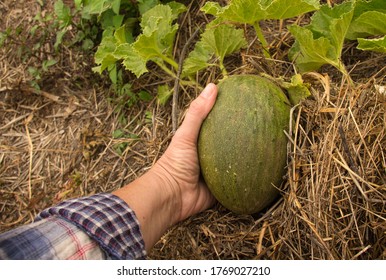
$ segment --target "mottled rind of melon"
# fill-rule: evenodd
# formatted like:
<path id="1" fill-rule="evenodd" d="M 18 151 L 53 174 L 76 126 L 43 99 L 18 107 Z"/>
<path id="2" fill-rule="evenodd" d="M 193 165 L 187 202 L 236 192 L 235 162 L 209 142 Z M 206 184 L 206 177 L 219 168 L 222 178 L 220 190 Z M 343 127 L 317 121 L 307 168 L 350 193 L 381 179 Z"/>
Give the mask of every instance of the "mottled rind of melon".
<path id="1" fill-rule="evenodd" d="M 250 214 L 258 212 L 269 205 L 276 198 L 285 170 L 287 155 L 287 139 L 283 131 L 288 131 L 289 124 L 290 106 L 286 96 L 280 88 L 267 79 L 252 75 L 237 75 L 226 78 L 218 84 L 219 90 L 217 100 L 215 105 L 204 122 L 201 129 L 198 142 L 198 151 L 202 175 L 211 192 L 222 205 L 234 212 L 242 214 Z"/>

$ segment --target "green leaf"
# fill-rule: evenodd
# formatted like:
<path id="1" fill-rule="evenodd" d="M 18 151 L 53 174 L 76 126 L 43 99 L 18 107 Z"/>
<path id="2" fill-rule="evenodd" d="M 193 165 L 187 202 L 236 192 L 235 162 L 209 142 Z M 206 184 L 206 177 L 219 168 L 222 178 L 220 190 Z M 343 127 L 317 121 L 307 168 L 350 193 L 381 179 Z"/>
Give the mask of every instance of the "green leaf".
<path id="1" fill-rule="evenodd" d="M 125 132 L 120 129 L 116 129 L 118 130 L 114 130 L 112 134 L 112 137 L 115 139 L 117 139 L 125 136 Z"/>
<path id="2" fill-rule="evenodd" d="M 109 9 L 104 12 L 98 17 L 102 27 L 102 29 L 107 29 L 113 27 L 117 29 L 123 24 L 124 16 L 125 15 L 118 15 L 113 12 L 113 10 Z"/>
<path id="3" fill-rule="evenodd" d="M 366 12 L 371 11 L 377 11 L 379 12 L 386 13 L 386 8 L 385 1 L 383 0 L 356 0 L 353 18 L 353 20 L 357 19 L 359 16 Z"/>
<path id="4" fill-rule="evenodd" d="M 132 44 L 123 44 L 118 47 L 114 53 L 115 57 L 118 58 L 118 57 L 123 58 L 123 62 L 122 63 L 125 67 L 125 68 L 133 73 L 138 77 L 147 72 L 148 72 L 147 68 L 146 67 L 146 59 L 145 59 L 134 49 Z"/>
<path id="5" fill-rule="evenodd" d="M 78 12 L 80 9 L 81 9 L 83 0 L 74 0 L 75 7 Z"/>
<path id="6" fill-rule="evenodd" d="M 289 54 L 290 59 L 294 61 L 301 72 L 313 71 L 325 64 L 331 64 L 343 73 L 347 74 L 343 64 L 341 63 L 340 59 L 344 41 L 353 13 L 353 2 L 349 2 L 337 5 L 331 8 L 325 5 L 318 11 L 313 16 L 309 25 L 304 27 L 293 25 L 288 28 L 296 40 L 294 44 L 291 48 Z"/>
<path id="7" fill-rule="evenodd" d="M 226 74 L 226 70 L 223 64 L 224 59 L 226 56 L 238 51 L 242 48 L 248 46 L 244 36 L 243 30 L 227 25 L 220 25 L 215 27 L 209 28 L 208 27 L 202 35 L 200 41 L 196 43 L 195 49 L 190 53 L 183 66 L 183 76 L 188 76 L 214 64 L 209 64 L 208 61 L 214 55 L 218 60 L 220 69 Z"/>
<path id="8" fill-rule="evenodd" d="M 89 50 L 90 50 L 94 47 L 94 43 L 93 40 L 92 40 L 88 38 L 84 39 L 83 38 L 82 45 L 82 49 L 86 51 Z"/>
<path id="9" fill-rule="evenodd" d="M 133 45 L 133 48 L 146 60 L 152 60 L 152 59 L 166 56 L 171 55 L 174 39 L 178 27 L 176 26 L 167 33 L 153 32 L 151 36 L 146 36 L 144 33 L 138 36 L 136 41 Z"/>
<path id="10" fill-rule="evenodd" d="M 141 20 L 140 25 L 142 29 L 142 33 L 146 36 L 150 36 L 158 30 L 161 32 L 167 31 L 170 27 L 173 20 L 172 11 L 170 7 L 166 5 L 157 5 L 142 15 L 142 19 Z"/>
<path id="11" fill-rule="evenodd" d="M 153 96 L 148 92 L 144 90 L 140 90 L 142 91 L 138 92 L 138 96 L 140 99 L 141 100 L 147 102 L 151 101 L 153 98 Z"/>
<path id="12" fill-rule="evenodd" d="M 115 63 L 113 64 L 108 67 L 108 71 L 109 77 L 111 81 L 114 85 L 117 85 L 118 81 L 118 73 L 117 68 Z"/>
<path id="13" fill-rule="evenodd" d="M 143 15 L 141 22 L 142 32 L 137 38 L 136 42 L 133 43 L 134 50 L 146 61 L 151 60 L 158 62 L 160 59 L 170 64 L 175 68 L 179 67 L 172 57 L 172 48 L 174 43 L 175 35 L 178 29 L 178 24 L 172 22 L 178 17 L 176 10 L 174 10 L 168 5 L 157 5 Z M 181 12 L 182 8 L 175 8 Z"/>
<path id="14" fill-rule="evenodd" d="M 219 3 L 215 2 L 206 2 L 204 6 L 201 9 L 204 13 L 216 16 L 218 16 L 223 12 L 223 8 L 221 7 Z"/>
<path id="15" fill-rule="evenodd" d="M 159 2 L 158 0 L 137 0 L 138 8 L 141 15 L 142 15 L 149 10 L 160 3 Z"/>
<path id="16" fill-rule="evenodd" d="M 184 61 L 182 75 L 184 77 L 194 75 L 201 70 L 209 66 L 208 62 L 211 57 L 213 56 L 214 52 L 205 46 L 205 45 L 202 41 L 198 41 L 194 49 Z"/>
<path id="17" fill-rule="evenodd" d="M 287 90 L 290 102 L 293 105 L 299 104 L 301 101 L 311 96 L 311 94 L 309 90 L 309 84 L 305 84 L 303 81 L 302 77 L 299 73 L 291 77 L 291 82 L 289 83 L 285 83 L 283 87 Z"/>
<path id="18" fill-rule="evenodd" d="M 120 11 L 121 4 L 121 0 L 113 0 L 111 3 L 111 8 L 114 12 L 115 14 L 119 15 Z"/>
<path id="19" fill-rule="evenodd" d="M 242 48 L 247 46 L 247 42 L 244 36 L 244 32 L 240 29 L 236 29 L 235 27 L 227 25 L 220 25 L 219 27 L 207 29 L 202 35 L 201 39 L 205 48 L 214 53 L 219 60 L 221 69 L 223 65 L 224 58 L 228 55 L 240 50 Z"/>
<path id="20" fill-rule="evenodd" d="M 379 52 L 384 53 L 386 53 L 386 36 L 383 36 L 385 37 L 374 39 L 370 39 L 358 38 L 358 44 L 357 48 L 362 50 Z"/>
<path id="21" fill-rule="evenodd" d="M 127 37 L 127 33 L 125 30 L 125 26 L 123 26 L 118 29 L 114 31 L 114 29 L 112 28 L 105 30 L 102 40 L 94 57 L 95 59 L 95 63 L 100 66 L 93 69 L 93 70 L 101 74 L 105 69 L 110 67 L 111 65 L 115 65 L 116 62 L 122 60 L 122 64 L 130 71 L 139 76 L 146 72 L 147 72 L 146 66 L 146 62 L 133 48 L 132 44 L 128 43 L 131 39 Z"/>
<path id="22" fill-rule="evenodd" d="M 130 43 L 132 42 L 132 37 L 131 33 L 127 31 L 127 29 L 126 25 L 122 25 L 122 26 L 115 30 L 114 35 L 114 36 L 116 40 L 117 44 L 121 44 Z"/>
<path id="23" fill-rule="evenodd" d="M 177 69 L 178 67 L 172 56 L 172 51 L 175 35 L 178 29 L 178 24 L 173 22 L 179 16 L 177 15 L 187 9 L 184 5 L 175 2 L 171 2 L 167 5 L 156 5 L 143 14 L 140 24 L 143 32 L 133 41 L 130 28 L 127 23 L 122 25 L 122 15 L 113 15 L 111 10 L 107 10 L 101 17 L 111 21 L 112 18 L 117 18 L 118 22 L 109 22 L 103 34 L 102 41 L 95 55 L 95 63 L 100 66 L 94 68 L 94 71 L 102 72 L 119 61 L 122 61 L 123 66 L 138 77 L 148 71 L 146 65 L 149 60 L 153 61 L 171 75 L 172 71 L 168 69 L 164 63 L 165 62 Z M 99 6 L 95 6 L 94 9 L 107 6 L 118 3 L 110 0 L 105 0 L 103 6 L 99 0 Z"/>
<path id="24" fill-rule="evenodd" d="M 115 66 L 115 64 L 117 61 L 116 57 L 112 54 L 107 54 L 103 59 L 100 66 L 101 67 L 100 70 L 101 72 L 107 68 L 112 68 L 110 67 Z"/>
<path id="25" fill-rule="evenodd" d="M 186 6 L 184 4 L 173 1 L 167 4 L 172 10 L 173 19 L 175 20 L 176 19 L 180 16 L 179 15 L 187 10 Z"/>
<path id="26" fill-rule="evenodd" d="M 247 43 L 245 39 L 243 30 L 234 28 L 233 26 L 225 25 L 221 25 L 216 28 L 212 28 L 205 31 L 202 35 L 202 40 L 205 45 L 214 52 L 216 56 L 223 60 L 226 56 L 235 52 L 239 50 L 247 45 Z"/>
<path id="27" fill-rule="evenodd" d="M 364 38 L 373 35 L 386 35 L 386 14 L 378 11 L 367 11 L 359 16 L 351 23 L 349 31 L 346 37 L 349 39 L 354 40 L 358 38 Z"/>
<path id="28" fill-rule="evenodd" d="M 288 0 L 232 0 L 228 6 L 222 7 L 217 2 L 208 2 L 203 6 L 202 10 L 207 13 L 220 17 L 225 21 L 231 21 L 239 23 L 244 23 L 252 25 L 259 21 L 269 19 L 284 19 L 294 17 L 298 15 L 318 9 L 320 5 L 318 0 L 292 0 L 289 5 Z"/>
<path id="29" fill-rule="evenodd" d="M 54 59 L 50 59 L 52 60 L 47 60 L 43 61 L 42 67 L 43 71 L 48 71 L 49 67 L 50 67 L 56 64 L 58 61 Z"/>
<path id="30" fill-rule="evenodd" d="M 172 91 L 169 87 L 168 85 L 159 85 L 157 91 L 157 99 L 159 104 L 164 106 L 172 95 Z"/>
<path id="31" fill-rule="evenodd" d="M 311 20 L 310 28 L 318 37 L 318 34 L 325 37 L 330 40 L 331 43 L 335 49 L 335 50 L 339 58 L 343 47 L 344 40 L 349 28 L 353 14 L 354 10 L 354 6 L 353 2 L 348 2 L 340 5 L 336 5 L 332 8 L 326 5 L 322 6 L 320 10 L 314 14 Z"/>
<path id="32" fill-rule="evenodd" d="M 55 2 L 54 6 L 54 10 L 58 20 L 61 22 L 61 28 L 69 26 L 71 24 L 72 18 L 71 11 L 69 7 L 64 4 L 62 0 L 59 0 Z"/>
<path id="33" fill-rule="evenodd" d="M 261 75 L 266 78 L 273 81 L 273 82 L 278 84 L 287 91 L 290 102 L 293 106 L 298 104 L 303 100 L 311 96 L 311 94 L 309 90 L 310 86 L 308 83 L 304 83 L 304 82 L 301 75 L 300 74 L 296 74 L 292 76 L 290 82 L 286 82 L 283 78 L 275 78 L 267 74 L 263 73 Z"/>
<path id="34" fill-rule="evenodd" d="M 83 2 L 83 14 L 86 16 L 95 14 L 98 15 L 102 14 L 102 13 L 111 8 L 114 6 L 116 9 L 116 4 L 117 0 L 86 0 L 84 1 Z"/>
<path id="35" fill-rule="evenodd" d="M 241 23 L 245 23 L 253 25 L 257 22 L 265 18 L 267 13 L 266 12 L 266 7 L 262 6 L 262 0 L 234 0 L 227 6 L 223 10 L 220 16 L 227 21 L 231 21 Z"/>
<path id="36" fill-rule="evenodd" d="M 115 28 L 119 28 L 122 24 L 124 19 L 124 15 L 114 15 L 112 18 L 112 20 L 113 24 L 111 25 L 107 25 L 110 26 L 114 26 Z"/>
<path id="37" fill-rule="evenodd" d="M 207 2 L 202 9 L 205 12 L 216 16 L 216 19 L 211 24 L 211 26 L 216 25 L 222 22 L 232 22 L 236 23 L 249 24 L 254 27 L 257 36 L 262 45 L 264 55 L 268 58 L 271 58 L 268 50 L 269 46 L 260 27 L 260 21 L 271 19 L 282 19 L 294 17 L 298 15 L 318 9 L 320 5 L 318 0 L 292 0 L 290 4 L 288 0 L 232 0 L 229 5 L 222 7 L 217 3 L 213 2 Z"/>
<path id="38" fill-rule="evenodd" d="M 62 44 L 64 35 L 68 32 L 67 31 L 66 29 L 62 29 L 58 31 L 56 35 L 56 40 L 54 45 L 54 49 L 57 51 L 60 45 Z"/>
<path id="39" fill-rule="evenodd" d="M 314 39 L 313 33 L 309 30 L 296 25 L 294 25 L 289 27 L 289 30 L 296 39 L 295 43 L 291 48 L 289 54 L 290 59 L 294 61 L 301 72 L 306 72 L 315 70 L 319 68 L 325 64 L 329 64 L 331 61 L 335 61 L 337 58 L 333 47 L 328 39 L 324 37 L 321 37 L 317 39 Z"/>
<path id="40" fill-rule="evenodd" d="M 106 60 L 108 56 L 112 56 L 116 48 L 116 40 L 112 34 L 110 34 L 110 30 L 106 30 L 104 33 L 102 40 L 96 52 L 94 57 L 95 63 L 100 65 L 104 64 L 104 65 L 100 70 L 100 74 L 106 67 L 106 62 L 103 61 Z M 111 62 L 111 57 L 107 59 Z"/>
<path id="41" fill-rule="evenodd" d="M 314 11 L 320 8 L 319 0 L 291 0 L 290 5 L 287 0 L 278 0 L 276 1 L 260 1 L 263 2 L 270 3 L 266 10 L 266 15 L 264 19 L 285 19 L 295 17 L 302 14 L 309 12 Z"/>

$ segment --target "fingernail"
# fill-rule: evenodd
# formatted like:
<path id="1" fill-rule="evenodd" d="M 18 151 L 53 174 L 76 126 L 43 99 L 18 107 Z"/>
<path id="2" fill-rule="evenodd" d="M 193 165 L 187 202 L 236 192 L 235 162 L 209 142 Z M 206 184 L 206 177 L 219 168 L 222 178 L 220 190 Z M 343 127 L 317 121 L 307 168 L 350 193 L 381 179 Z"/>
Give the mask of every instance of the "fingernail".
<path id="1" fill-rule="evenodd" d="M 213 93 L 215 85 L 213 83 L 209 83 L 204 89 L 200 95 L 205 98 L 208 99 Z"/>

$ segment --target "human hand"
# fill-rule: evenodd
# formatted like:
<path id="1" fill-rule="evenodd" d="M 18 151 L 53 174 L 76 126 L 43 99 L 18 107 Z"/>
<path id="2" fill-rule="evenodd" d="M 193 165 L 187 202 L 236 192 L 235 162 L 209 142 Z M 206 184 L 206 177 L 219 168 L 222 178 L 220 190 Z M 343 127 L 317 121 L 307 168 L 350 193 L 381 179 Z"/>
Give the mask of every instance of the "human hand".
<path id="1" fill-rule="evenodd" d="M 166 176 L 171 183 L 170 188 L 175 197 L 176 201 L 180 201 L 180 207 L 176 211 L 176 222 L 186 219 L 188 217 L 204 210 L 211 206 L 215 200 L 200 175 L 200 170 L 197 147 L 197 141 L 200 129 L 203 122 L 214 105 L 217 95 L 217 87 L 213 84 L 209 84 L 198 97 L 192 102 L 180 127 L 176 132 L 169 146 L 164 154 L 157 163 L 155 168 L 159 168 L 163 176 Z"/>
<path id="2" fill-rule="evenodd" d="M 168 228 L 178 222 L 188 217 L 206 209 L 212 205 L 215 200 L 206 186 L 204 182 L 200 177 L 200 170 L 197 149 L 197 140 L 202 123 L 214 105 L 217 95 L 217 87 L 213 84 L 208 84 L 201 94 L 192 102 L 180 127 L 176 132 L 169 146 L 163 155 L 149 171 L 131 183 L 113 193 L 125 201 L 131 208 L 135 212 L 140 225 L 146 248 L 148 251 L 154 245 Z"/>

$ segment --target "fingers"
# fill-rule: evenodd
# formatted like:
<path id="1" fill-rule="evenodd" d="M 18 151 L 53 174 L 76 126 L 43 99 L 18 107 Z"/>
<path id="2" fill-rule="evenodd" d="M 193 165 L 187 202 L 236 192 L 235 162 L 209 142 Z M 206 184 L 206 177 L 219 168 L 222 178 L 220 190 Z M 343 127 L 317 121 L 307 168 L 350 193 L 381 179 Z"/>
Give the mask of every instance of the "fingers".
<path id="1" fill-rule="evenodd" d="M 202 123 L 205 119 L 214 105 L 217 95 L 217 87 L 214 83 L 209 83 L 201 93 L 191 104 L 187 112 L 184 120 L 180 127 L 176 133 L 184 136 L 186 141 L 196 142 Z"/>

